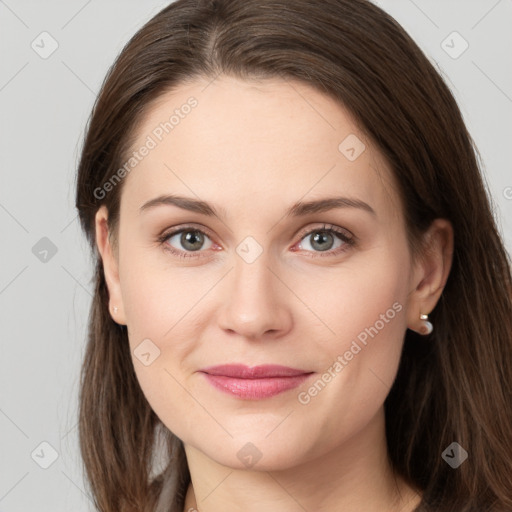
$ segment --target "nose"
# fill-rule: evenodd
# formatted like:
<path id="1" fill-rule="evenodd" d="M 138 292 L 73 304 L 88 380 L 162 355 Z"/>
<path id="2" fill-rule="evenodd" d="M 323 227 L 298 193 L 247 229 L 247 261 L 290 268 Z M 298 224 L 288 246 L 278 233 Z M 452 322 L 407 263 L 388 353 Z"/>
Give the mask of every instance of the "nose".
<path id="1" fill-rule="evenodd" d="M 235 254 L 234 267 L 227 277 L 226 292 L 223 302 L 218 313 L 218 319 L 220 327 L 225 330 L 251 340 L 273 339 L 285 335 L 292 327 L 291 303 L 293 295 L 284 283 L 283 277 L 273 268 L 267 256 L 268 252 L 264 252 L 251 264 Z"/>

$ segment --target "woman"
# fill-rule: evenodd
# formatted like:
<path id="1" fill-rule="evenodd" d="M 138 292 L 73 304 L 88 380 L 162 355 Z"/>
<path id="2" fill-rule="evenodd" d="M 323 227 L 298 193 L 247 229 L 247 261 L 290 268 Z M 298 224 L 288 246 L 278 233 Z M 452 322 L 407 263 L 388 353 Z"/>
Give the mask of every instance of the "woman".
<path id="1" fill-rule="evenodd" d="M 510 263 L 494 221 L 472 143 L 453 95 L 425 56 L 394 19 L 366 0 L 231 0 L 205 1 L 177 0 L 157 14 L 128 43 L 107 75 L 90 119 L 78 171 L 76 206 L 96 260 L 96 285 L 82 376 L 80 403 L 80 439 L 85 468 L 98 511 L 227 511 L 234 510 L 455 511 L 512 510 L 512 316 Z"/>

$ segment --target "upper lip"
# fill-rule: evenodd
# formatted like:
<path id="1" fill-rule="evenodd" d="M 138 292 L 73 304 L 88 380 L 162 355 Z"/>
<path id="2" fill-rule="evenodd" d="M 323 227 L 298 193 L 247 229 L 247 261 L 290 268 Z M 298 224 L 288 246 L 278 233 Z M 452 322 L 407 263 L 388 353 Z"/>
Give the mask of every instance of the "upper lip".
<path id="1" fill-rule="evenodd" d="M 227 364 L 208 367 L 201 370 L 201 371 L 210 375 L 236 378 L 255 379 L 260 378 L 283 377 L 290 377 L 304 374 L 313 373 L 308 371 L 300 369 L 296 369 L 279 365 L 263 365 L 251 367 L 241 364 Z"/>

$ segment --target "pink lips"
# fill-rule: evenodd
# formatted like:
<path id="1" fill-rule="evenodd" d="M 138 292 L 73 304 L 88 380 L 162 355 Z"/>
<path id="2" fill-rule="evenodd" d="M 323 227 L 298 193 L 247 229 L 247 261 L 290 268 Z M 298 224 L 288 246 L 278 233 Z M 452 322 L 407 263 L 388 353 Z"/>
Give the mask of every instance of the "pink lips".
<path id="1" fill-rule="evenodd" d="M 236 364 L 231 365 L 224 365 L 214 366 L 202 369 L 201 371 L 212 385 L 220 390 L 240 398 L 256 400 L 270 397 L 296 387 L 299 385 L 313 373 L 301 370 L 278 365 L 265 365 L 252 367 Z"/>

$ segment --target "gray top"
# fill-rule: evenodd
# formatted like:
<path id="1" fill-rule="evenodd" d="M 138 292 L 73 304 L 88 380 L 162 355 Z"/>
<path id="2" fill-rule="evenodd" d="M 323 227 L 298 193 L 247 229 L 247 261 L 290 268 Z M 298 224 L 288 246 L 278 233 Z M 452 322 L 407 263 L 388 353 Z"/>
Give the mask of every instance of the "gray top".
<path id="1" fill-rule="evenodd" d="M 183 512 L 182 508 L 177 505 L 178 485 L 177 471 L 171 472 L 171 466 L 170 464 L 164 473 L 164 480 L 161 494 L 155 508 L 155 512 Z"/>

